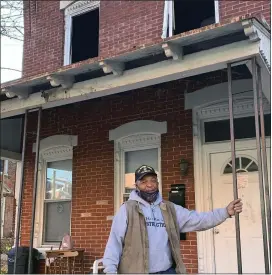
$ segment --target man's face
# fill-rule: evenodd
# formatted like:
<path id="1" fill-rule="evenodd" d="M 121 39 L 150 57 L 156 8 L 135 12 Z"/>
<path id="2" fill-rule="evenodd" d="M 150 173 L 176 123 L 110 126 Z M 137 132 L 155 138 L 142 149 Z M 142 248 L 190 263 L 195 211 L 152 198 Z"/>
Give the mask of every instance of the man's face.
<path id="1" fill-rule="evenodd" d="M 157 176 L 153 175 L 145 175 L 142 179 L 137 182 L 137 186 L 140 191 L 150 192 L 155 191 L 158 189 L 158 181 Z"/>

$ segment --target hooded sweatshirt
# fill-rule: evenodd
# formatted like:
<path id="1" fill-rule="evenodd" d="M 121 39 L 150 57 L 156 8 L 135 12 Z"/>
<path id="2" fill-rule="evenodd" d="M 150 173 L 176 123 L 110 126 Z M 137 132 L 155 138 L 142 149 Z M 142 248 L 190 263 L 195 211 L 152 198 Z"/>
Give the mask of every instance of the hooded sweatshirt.
<path id="1" fill-rule="evenodd" d="M 145 217 L 149 244 L 149 273 L 154 273 L 164 271 L 170 268 L 173 263 L 165 225 L 159 204 L 163 201 L 160 193 L 154 203 L 150 204 L 139 197 L 136 191 L 132 191 L 128 200 L 138 201 Z M 103 257 L 104 273 L 117 273 L 119 262 L 121 258 L 124 240 L 127 227 L 127 214 L 125 205 L 124 203 L 114 217 L 110 234 Z M 176 211 L 177 221 L 179 226 L 180 232 L 184 232 L 203 231 L 214 227 L 225 221 L 229 216 L 226 208 L 220 208 L 212 211 L 199 213 L 195 211 L 190 211 L 178 205 L 174 205 Z"/>

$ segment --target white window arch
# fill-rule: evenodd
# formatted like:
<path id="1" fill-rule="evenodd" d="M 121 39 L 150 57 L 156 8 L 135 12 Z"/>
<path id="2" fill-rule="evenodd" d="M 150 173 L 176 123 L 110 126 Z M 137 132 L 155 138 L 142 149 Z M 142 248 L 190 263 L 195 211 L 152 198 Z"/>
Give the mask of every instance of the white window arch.
<path id="1" fill-rule="evenodd" d="M 167 123 L 148 120 L 140 120 L 127 123 L 109 132 L 109 140 L 114 141 L 114 210 L 117 211 L 124 200 L 126 200 L 130 192 L 134 187 L 134 171 L 142 164 L 153 166 L 158 173 L 160 192 L 162 188 L 161 177 L 161 135 L 167 132 Z"/>
<path id="2" fill-rule="evenodd" d="M 77 136 L 67 135 L 55 135 L 42 139 L 40 142 L 38 177 L 36 214 L 35 220 L 34 243 L 34 247 L 35 247 L 42 251 L 47 249 L 52 246 L 58 246 L 60 236 L 56 236 L 57 231 L 65 230 L 70 231 L 62 233 L 70 233 L 71 208 L 72 194 L 72 173 L 73 151 L 73 147 L 77 145 Z M 59 228 L 58 226 L 58 215 L 63 215 Z M 35 152 L 36 147 L 33 143 L 33 152 Z M 65 225 L 63 221 L 66 221 Z"/>

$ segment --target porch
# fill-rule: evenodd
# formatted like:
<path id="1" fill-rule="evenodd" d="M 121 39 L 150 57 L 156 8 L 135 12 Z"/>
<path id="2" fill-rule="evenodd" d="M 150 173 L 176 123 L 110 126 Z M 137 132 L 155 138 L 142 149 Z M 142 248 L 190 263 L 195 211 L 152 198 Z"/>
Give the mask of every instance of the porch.
<path id="1" fill-rule="evenodd" d="M 245 124 L 240 119 L 248 118 L 245 136 L 240 136 L 236 129 L 234 133 L 238 140 L 236 150 L 240 165 L 238 169 L 244 169 L 250 177 L 246 182 L 254 182 L 254 189 L 244 188 L 255 194 L 254 198 L 247 198 L 251 207 L 254 202 L 257 206 L 254 220 L 248 218 L 249 208 L 246 208 L 247 216 L 240 215 L 241 249 L 243 271 L 247 272 L 252 255 L 243 246 L 244 242 L 257 234 L 260 240 L 251 251 L 258 249 L 268 249 L 262 246 L 262 229 L 260 224 L 254 232 L 245 233 L 245 223 L 249 229 L 248 221 L 258 225 L 262 219 L 256 167 L 252 169 L 251 164 L 258 164 L 254 112 L 254 85 L 251 73 L 254 69 L 248 59 L 255 57 L 262 76 L 264 123 L 270 120 L 270 84 L 267 78 L 270 74 L 259 50 L 261 40 L 249 41 L 247 36 L 243 36 L 245 21 L 237 21 L 228 25 L 228 35 L 240 28 L 239 42 L 226 37 L 225 45 L 215 46 L 206 41 L 206 49 L 198 52 L 182 56 L 178 41 L 163 46 L 166 56 L 173 58 L 125 71 L 120 74 L 120 59 L 102 64 L 104 69 L 107 64 L 117 76 L 107 76 L 78 82 L 67 88 L 73 71 L 68 71 L 70 78 L 62 71 L 62 79 L 55 73 L 41 79 L 29 80 L 6 88 L 6 95 L 12 96 L 17 94 L 18 98 L 6 100 L 1 105 L 1 115 L 6 123 L 12 123 L 11 116 L 18 115 L 20 120 L 25 122 L 24 149 L 17 153 L 12 150 L 1 151 L 1 157 L 5 158 L 4 153 L 22 154 L 23 168 L 21 176 L 23 195 L 21 202 L 22 207 L 20 244 L 30 246 L 33 239 L 33 245 L 42 252 L 56 246 L 65 230 L 69 229 L 76 248 L 85 248 L 85 272 L 89 272 L 94 260 L 102 258 L 113 216 L 132 188 L 132 173 L 143 161 L 158 170 L 160 181 L 160 190 L 166 200 L 172 184 L 185 184 L 185 203 L 187 208 L 206 212 L 214 207 L 224 207 L 226 202 L 233 199 L 231 172 L 224 173 L 231 160 L 230 135 L 219 135 L 212 130 L 229 128 L 229 93 L 227 64 L 232 63 L 231 74 L 232 81 L 233 111 L 235 120 L 242 128 Z M 203 233 L 186 233 L 186 240 L 181 240 L 181 252 L 189 273 L 237 272 L 235 237 L 237 232 L 233 218 L 225 227 Z M 230 229 L 234 241 L 228 245 L 231 265 L 225 266 L 219 259 L 226 256 L 220 249 L 227 237 L 215 230 L 223 232 Z M 215 193 L 214 182 L 223 174 L 223 180 L 231 183 L 224 192 L 225 196 L 216 199 L 219 193 Z M 61 84 L 62 88 L 46 89 L 42 92 L 34 92 L 46 77 L 53 85 Z M 180 159 L 188 161 L 188 171 L 182 175 L 180 169 Z M 260 251 L 259 265 L 255 267 L 264 272 L 264 260 Z M 213 34 L 221 36 L 219 27 L 214 29 Z M 198 40 L 202 42 L 203 37 L 194 36 L 194 43 Z M 211 174 L 207 171 L 221 171 L 223 168 L 223 173 Z M 270 129 L 266 128 L 266 136 L 270 137 Z M 42 107 L 43 111 L 37 112 L 37 107 Z M 225 123 L 220 129 L 219 121 Z M 35 211 L 35 220 L 30 219 Z M 242 182 L 238 174 L 238 185 Z M 25 116 L 21 114 L 28 109 Z M 60 224 L 56 224 L 60 220 L 64 221 Z"/>

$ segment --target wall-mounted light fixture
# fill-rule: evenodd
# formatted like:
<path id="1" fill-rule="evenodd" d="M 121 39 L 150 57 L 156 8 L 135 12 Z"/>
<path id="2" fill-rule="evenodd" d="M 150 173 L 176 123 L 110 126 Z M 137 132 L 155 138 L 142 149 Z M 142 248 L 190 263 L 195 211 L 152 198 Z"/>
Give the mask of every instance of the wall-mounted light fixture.
<path id="1" fill-rule="evenodd" d="M 186 176 L 188 172 L 188 164 L 189 164 L 187 160 L 183 159 L 181 159 L 180 162 L 180 168 L 181 174 L 182 176 Z"/>

